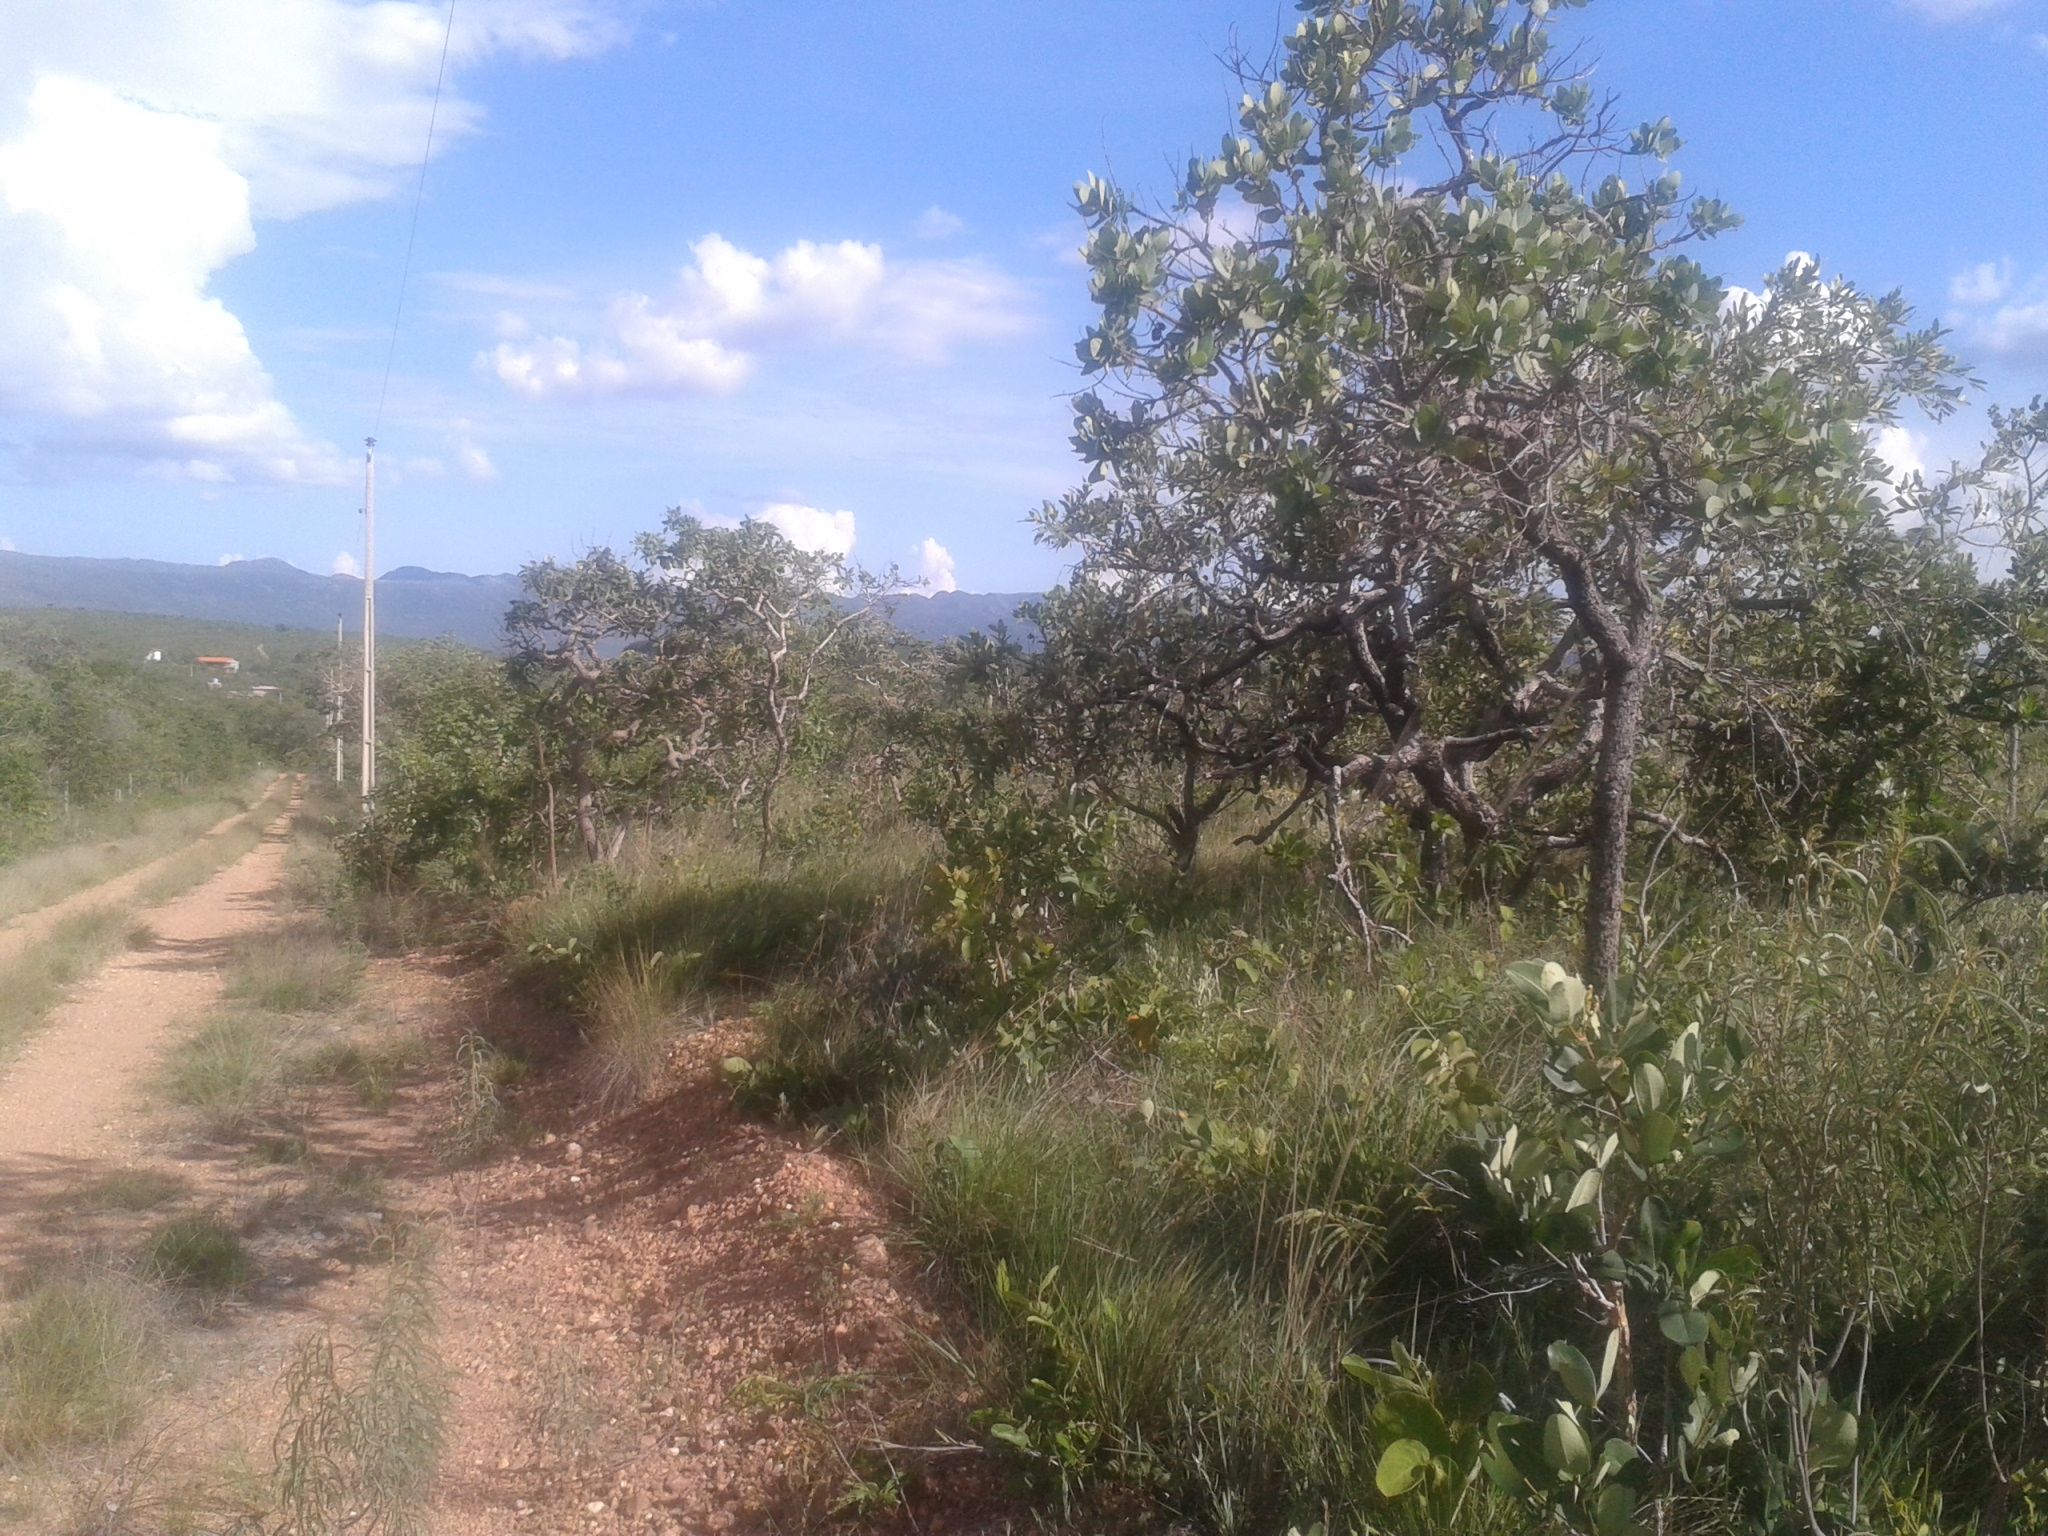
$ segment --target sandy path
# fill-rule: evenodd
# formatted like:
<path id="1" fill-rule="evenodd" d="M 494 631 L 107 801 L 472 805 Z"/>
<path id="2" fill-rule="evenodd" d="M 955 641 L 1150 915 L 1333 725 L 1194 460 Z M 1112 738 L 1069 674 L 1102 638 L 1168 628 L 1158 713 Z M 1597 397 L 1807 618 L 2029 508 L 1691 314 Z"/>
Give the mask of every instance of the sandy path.
<path id="1" fill-rule="evenodd" d="M 130 900 L 151 879 L 195 845 L 220 836 L 242 819 L 246 812 L 236 812 L 190 843 L 143 865 L 50 904 L 0 923 L 0 962 L 9 959 L 49 936 L 64 919 L 88 910 Z"/>
<path id="2" fill-rule="evenodd" d="M 0 1075 L 0 1186 L 18 1192 L 79 1169 L 81 1164 L 133 1152 L 134 1130 L 124 1124 L 139 1081 L 152 1067 L 174 1028 L 204 1011 L 218 999 L 230 939 L 273 918 L 297 794 L 257 847 L 198 887 L 146 914 L 155 938 L 146 948 L 120 953 L 52 1015 Z M 57 905 L 81 908 L 106 904 L 156 866 L 147 866 Z"/>

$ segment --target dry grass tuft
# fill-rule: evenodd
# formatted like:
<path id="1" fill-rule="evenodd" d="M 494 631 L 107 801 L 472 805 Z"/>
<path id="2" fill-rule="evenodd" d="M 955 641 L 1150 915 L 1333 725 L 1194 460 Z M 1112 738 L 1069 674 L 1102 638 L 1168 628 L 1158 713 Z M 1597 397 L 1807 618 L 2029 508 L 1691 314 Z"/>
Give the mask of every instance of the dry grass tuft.
<path id="1" fill-rule="evenodd" d="M 259 1120 L 280 1071 L 282 1051 L 277 1025 L 267 1017 L 241 1012 L 220 1014 L 169 1053 L 161 1081 L 171 1099 L 197 1111 L 216 1135 L 240 1135 Z"/>
<path id="2" fill-rule="evenodd" d="M 40 909 L 188 845 L 224 819 L 249 806 L 277 776 L 266 773 L 251 781 L 245 793 L 213 792 L 167 804 L 138 802 L 102 807 L 78 818 L 71 843 L 20 859 L 0 871 L 0 922 Z"/>
<path id="3" fill-rule="evenodd" d="M 592 1018 L 590 1067 L 598 1096 L 611 1108 L 624 1108 L 644 1098 L 658 1081 L 674 1041 L 688 1027 L 689 1013 L 659 958 L 653 962 L 636 962 L 602 973 L 592 984 L 589 1001 Z"/>
<path id="4" fill-rule="evenodd" d="M 292 779 L 279 775 L 264 796 L 246 814 L 216 836 L 201 839 L 166 861 L 162 868 L 137 888 L 138 899 L 145 905 L 154 905 L 170 900 L 206 880 L 259 845 L 264 829 L 281 814 L 289 798 Z"/>
<path id="5" fill-rule="evenodd" d="M 27 1297 L 0 1335 L 0 1454 L 29 1458 L 63 1446 L 114 1440 L 137 1423 L 159 1373 L 163 1350 L 145 1296 L 131 1283 L 108 1276 L 54 1280 Z"/>
<path id="6" fill-rule="evenodd" d="M 449 1386 L 436 1348 L 431 1244 L 419 1233 L 399 1231 L 390 1240 L 393 1260 L 382 1305 L 370 1320 L 362 1343 L 351 1349 L 340 1347 L 326 1331 L 306 1338 L 286 1376 L 287 1409 L 275 1439 L 278 1450 L 272 1530 L 312 1533 L 356 1528 L 404 1536 L 421 1531 L 420 1514 L 438 1467 L 444 1437 Z"/>
<path id="7" fill-rule="evenodd" d="M 464 1035 L 458 1044 L 455 1059 L 455 1113 L 447 1137 L 449 1155 L 458 1160 L 478 1156 L 495 1146 L 505 1131 L 507 1115 L 499 1090 L 523 1074 L 521 1063 L 502 1052 L 485 1037 L 473 1031 Z"/>
<path id="8" fill-rule="evenodd" d="M 68 989 L 93 971 L 125 941 L 127 915 L 119 909 L 107 908 L 81 912 L 61 921 L 46 939 L 0 966 L 0 1051 L 7 1050 L 34 1028 L 64 999 Z"/>
<path id="9" fill-rule="evenodd" d="M 363 957 L 318 923 L 300 922 L 267 929 L 237 943 L 227 989 L 229 997 L 276 1013 L 302 1013 L 335 1008 L 352 998 L 363 971 Z"/>

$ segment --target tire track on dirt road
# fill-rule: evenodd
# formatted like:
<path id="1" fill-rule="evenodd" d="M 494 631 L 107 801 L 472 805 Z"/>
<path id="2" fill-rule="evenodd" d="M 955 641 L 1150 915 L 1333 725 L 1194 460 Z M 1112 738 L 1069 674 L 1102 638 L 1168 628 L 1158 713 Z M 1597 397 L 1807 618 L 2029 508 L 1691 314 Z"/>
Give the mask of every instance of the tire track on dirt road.
<path id="1" fill-rule="evenodd" d="M 284 811 L 266 828 L 257 847 L 187 893 L 148 910 L 149 942 L 116 955 L 53 1012 L 0 1074 L 0 1218 L 101 1162 L 117 1163 L 133 1156 L 138 1140 L 132 1113 L 136 1091 L 178 1025 L 203 1012 L 219 999 L 230 941 L 272 919 L 302 786 L 295 786 Z M 150 865 L 55 904 L 75 911 L 109 904 L 136 890 L 157 865 Z M 28 938 L 0 929 L 0 946 L 13 939 L 18 950 L 39 937 L 31 927 Z M 45 908 L 22 923 L 46 917 L 55 909 Z"/>
<path id="2" fill-rule="evenodd" d="M 224 835 L 251 812 L 244 811 L 230 815 L 192 841 L 142 865 L 46 905 L 0 922 L 0 963 L 11 959 L 49 937 L 65 920 L 80 913 L 132 900 L 154 878 L 191 850 Z M 274 790 L 274 783 L 263 791 L 266 798 Z"/>

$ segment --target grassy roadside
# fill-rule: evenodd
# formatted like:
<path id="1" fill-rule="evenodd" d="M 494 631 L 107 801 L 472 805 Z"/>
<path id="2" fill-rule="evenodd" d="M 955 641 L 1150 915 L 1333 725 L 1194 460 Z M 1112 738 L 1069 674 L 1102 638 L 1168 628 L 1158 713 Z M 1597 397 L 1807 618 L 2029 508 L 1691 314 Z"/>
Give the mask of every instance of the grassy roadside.
<path id="1" fill-rule="evenodd" d="M 1515 1403 L 1548 1401 L 1547 1343 L 1589 1326 L 1471 1164 L 1479 1133 L 1510 1118 L 1547 1146 L 1569 1146 L 1570 1109 L 1545 1064 L 1555 1047 L 1503 978 L 1511 963 L 1571 952 L 1557 909 L 1435 914 L 1412 892 L 1411 943 L 1367 965 L 1320 898 L 1312 859 L 1221 846 L 1188 878 L 1167 875 L 1146 845 L 1062 848 L 1048 835 L 921 858 L 911 832 L 798 850 L 761 867 L 713 829 L 671 837 L 621 867 L 595 868 L 515 909 L 506 933 L 515 963 L 581 1018 L 599 1076 L 626 1087 L 657 1039 L 714 1010 L 751 1019 L 758 1043 L 727 1069 L 744 1101 L 843 1138 L 894 1194 L 909 1239 L 955 1287 L 976 1325 L 949 1342 L 973 1383 L 974 1411 L 961 1427 L 1067 1517 L 1088 1521 L 1140 1501 L 1143 1526 L 1262 1536 L 1302 1529 L 1472 1534 L 1528 1528 L 1525 1510 L 1484 1482 L 1449 1481 L 1442 1506 L 1389 1489 L 1382 1461 L 1400 1435 L 1386 1383 L 1415 1356 L 1445 1381 L 1481 1380 Z M 2048 923 L 2034 906 L 1946 927 L 1931 904 L 1912 907 L 1912 848 L 1876 841 L 1843 854 L 1839 874 L 1766 909 L 1701 891 L 1641 919 L 1660 944 L 1640 1006 L 1659 1032 L 1697 1028 L 1735 1063 L 1720 1099 L 1731 1133 L 1671 1167 L 1658 1196 L 1707 1250 L 1756 1257 L 1739 1305 L 1717 1324 L 1758 1359 L 1825 1373 L 1824 1335 L 1859 1402 L 1860 1452 L 1815 1471 L 1841 1520 L 1871 1519 L 1880 1487 L 1898 1519 L 1843 1527 L 1887 1531 L 1969 1502 L 1985 1487 L 1984 1445 L 2028 1387 L 2000 1364 L 2036 1348 L 2044 1177 L 2035 1151 L 2048 1085 Z M 1648 1327 L 1637 1348 L 1659 1412 L 1678 1413 L 1688 1367 L 1669 1331 Z M 1739 1444 L 1756 1457 L 1785 1442 L 1785 1397 L 1757 1396 Z M 1462 1131 L 1436 1062 L 1456 1055 L 1492 1120 Z M 1743 1464 L 1718 1472 L 1716 1515 L 1744 1508 Z M 1042 883 L 1015 871 L 1058 846 Z"/>
<path id="2" fill-rule="evenodd" d="M 0 922 L 37 910 L 160 858 L 192 842 L 229 817 L 272 797 L 281 776 L 265 771 L 236 786 L 176 797 L 136 800 L 96 808 L 73 819 L 68 839 L 60 846 L 48 848 L 0 867 Z"/>
<path id="3" fill-rule="evenodd" d="M 239 819 L 216 836 L 199 838 L 140 886 L 133 898 L 91 908 L 65 918 L 42 940 L 0 964 L 0 1062 L 64 1000 L 70 989 L 126 944 L 140 942 L 148 933 L 140 909 L 168 901 L 197 885 L 253 849 L 290 797 L 291 777 L 279 776 Z"/>

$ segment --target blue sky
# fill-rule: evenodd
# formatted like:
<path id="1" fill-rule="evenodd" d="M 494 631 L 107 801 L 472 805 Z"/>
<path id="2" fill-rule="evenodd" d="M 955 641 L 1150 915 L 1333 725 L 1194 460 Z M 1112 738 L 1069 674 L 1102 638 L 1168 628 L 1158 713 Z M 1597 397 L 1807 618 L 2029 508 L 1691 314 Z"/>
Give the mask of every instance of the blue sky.
<path id="1" fill-rule="evenodd" d="M 380 437 L 380 562 L 482 572 L 629 537 L 678 503 L 724 519 L 767 514 L 799 537 L 976 590 L 1024 590 L 1057 577 L 1022 519 L 1075 477 L 1065 440 L 1072 343 L 1089 314 L 1067 189 L 1089 169 L 1157 189 L 1231 125 L 1233 93 L 1215 56 L 1235 40 L 1260 53 L 1294 20 L 1291 6 L 1230 0 L 934 0 L 770 5 L 721 0 L 458 0 L 453 55 Z M 0 534 L 25 551 L 202 560 L 265 554 L 323 571 L 356 547 L 359 447 L 375 416 L 445 6 L 416 0 L 31 0 L 0 13 Z M 1752 283 L 1793 249 L 1956 325 L 1956 343 L 2002 400 L 2048 390 L 2048 0 L 1597 0 L 1563 19 L 1631 116 L 1674 118 L 1689 185 L 1730 200 L 1749 221 L 1703 253 L 1731 281 Z M 1895 452 L 1932 461 L 1968 447 L 1968 421 L 1895 440 Z"/>

